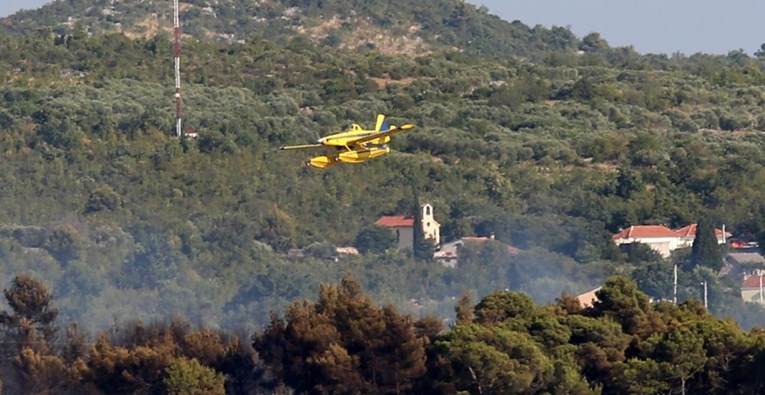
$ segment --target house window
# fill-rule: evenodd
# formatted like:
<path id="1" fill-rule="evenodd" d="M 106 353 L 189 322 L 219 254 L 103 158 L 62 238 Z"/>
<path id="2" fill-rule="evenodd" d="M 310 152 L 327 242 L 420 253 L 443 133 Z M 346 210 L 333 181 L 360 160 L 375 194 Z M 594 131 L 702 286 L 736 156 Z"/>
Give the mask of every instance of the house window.
<path id="1" fill-rule="evenodd" d="M 425 208 L 425 215 L 431 215 L 431 207 L 428 205 L 426 205 Z"/>
<path id="2" fill-rule="evenodd" d="M 427 226 L 428 228 L 431 226 L 430 222 L 427 222 L 426 224 L 426 228 Z"/>

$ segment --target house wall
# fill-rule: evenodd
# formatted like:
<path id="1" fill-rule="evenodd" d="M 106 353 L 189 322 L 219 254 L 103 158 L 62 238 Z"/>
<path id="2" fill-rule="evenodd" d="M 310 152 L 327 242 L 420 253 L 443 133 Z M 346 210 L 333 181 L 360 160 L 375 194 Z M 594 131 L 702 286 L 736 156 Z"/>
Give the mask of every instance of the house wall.
<path id="1" fill-rule="evenodd" d="M 639 238 L 617 239 L 615 241 L 617 245 L 625 244 L 629 244 L 637 242 L 642 243 L 647 245 L 662 256 L 668 258 L 673 250 L 680 248 L 681 242 L 680 238 L 674 238 L 666 237 L 664 238 Z"/>
<path id="2" fill-rule="evenodd" d="M 694 238 L 685 237 L 685 238 L 680 239 L 677 248 L 685 248 L 692 247 L 692 246 L 694 239 Z"/>
<path id="3" fill-rule="evenodd" d="M 694 243 L 695 236 L 693 237 L 682 237 L 675 248 L 688 248 L 692 247 L 693 241 Z M 725 244 L 725 240 L 721 237 L 717 237 L 717 240 L 718 244 Z"/>
<path id="4" fill-rule="evenodd" d="M 745 302 L 749 302 L 762 303 L 760 300 L 760 292 L 759 288 L 742 288 L 741 293 L 742 298 Z M 765 299 L 765 295 L 763 295 L 763 299 Z"/>
<path id="5" fill-rule="evenodd" d="M 391 229 L 393 230 L 397 237 L 398 248 L 402 250 L 407 248 L 412 249 L 413 247 L 413 227 L 395 227 Z"/>
<path id="6" fill-rule="evenodd" d="M 440 224 L 434 220 L 433 207 L 428 204 L 422 205 L 422 221 L 423 233 L 426 239 L 431 239 L 436 247 L 440 244 Z M 413 249 L 413 241 L 414 231 L 413 227 L 407 226 L 393 226 L 387 225 L 387 227 L 393 231 L 397 238 L 397 245 L 399 249 Z"/>
<path id="7" fill-rule="evenodd" d="M 438 260 L 443 266 L 452 268 L 456 267 L 457 263 L 458 255 L 458 250 L 459 246 L 463 245 L 464 241 L 460 240 L 456 240 L 442 245 L 440 249 L 434 253 L 434 259 Z"/>
<path id="8" fill-rule="evenodd" d="M 434 240 L 434 245 L 440 245 L 440 224 L 434 220 L 433 209 L 431 205 L 425 204 L 422 208 L 422 223 L 423 231 L 425 238 Z"/>
<path id="9" fill-rule="evenodd" d="M 668 258 L 671 254 L 672 249 L 673 251 L 672 244 L 674 243 L 668 242 L 652 242 L 650 243 L 646 243 L 649 247 L 658 252 L 662 257 Z"/>
<path id="10" fill-rule="evenodd" d="M 588 307 L 592 307 L 595 301 L 598 301 L 598 298 L 596 294 L 603 287 L 599 287 L 580 295 L 577 298 L 582 307 L 586 308 Z"/>

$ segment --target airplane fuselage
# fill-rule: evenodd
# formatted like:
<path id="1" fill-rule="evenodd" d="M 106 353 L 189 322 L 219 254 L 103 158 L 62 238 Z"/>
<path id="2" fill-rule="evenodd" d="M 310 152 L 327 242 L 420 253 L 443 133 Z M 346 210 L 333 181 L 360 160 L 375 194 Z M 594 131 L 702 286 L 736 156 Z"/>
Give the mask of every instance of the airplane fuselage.
<path id="1" fill-rule="evenodd" d="M 372 130 L 365 130 L 356 124 L 352 124 L 349 130 L 344 132 L 329 135 L 319 139 L 317 142 L 324 145 L 339 147 L 347 147 L 350 142 L 359 138 L 371 135 L 379 132 Z M 391 139 L 390 136 L 386 136 L 367 142 L 371 145 L 380 145 L 388 143 Z"/>
<path id="2" fill-rule="evenodd" d="M 296 150 L 322 148 L 331 148 L 325 155 L 315 156 L 305 161 L 305 165 L 321 168 L 325 168 L 340 163 L 361 163 L 371 159 L 385 155 L 391 151 L 387 144 L 391 141 L 391 136 L 399 132 L 413 129 L 414 125 L 408 124 L 398 127 L 389 125 L 383 114 L 378 114 L 377 121 L 373 130 L 366 130 L 358 124 L 353 124 L 345 131 L 320 138 L 312 144 L 281 146 L 279 150 Z"/>

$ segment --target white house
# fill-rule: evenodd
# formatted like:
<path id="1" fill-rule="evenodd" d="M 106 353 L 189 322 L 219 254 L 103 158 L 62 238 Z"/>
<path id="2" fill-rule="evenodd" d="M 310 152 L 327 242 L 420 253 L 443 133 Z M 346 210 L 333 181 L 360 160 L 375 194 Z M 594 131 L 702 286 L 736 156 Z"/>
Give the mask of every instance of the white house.
<path id="1" fill-rule="evenodd" d="M 677 249 L 691 247 L 695 237 L 697 225 L 693 224 L 674 230 L 662 225 L 638 225 L 632 226 L 617 233 L 612 238 L 617 245 L 628 244 L 639 242 L 647 245 L 662 256 L 666 258 L 670 256 L 671 252 Z M 715 229 L 715 233 L 719 244 L 724 244 L 726 239 L 732 235 L 720 229 Z"/>
<path id="2" fill-rule="evenodd" d="M 687 247 L 691 247 L 695 238 L 697 230 L 697 224 L 691 224 L 681 228 L 674 229 L 675 233 L 676 233 L 680 236 L 682 240 L 680 248 Z M 731 237 L 731 233 L 725 232 L 725 227 L 724 224 L 722 229 L 715 229 L 715 235 L 719 244 L 725 244 L 727 239 Z"/>
<path id="3" fill-rule="evenodd" d="M 753 302 L 763 304 L 765 304 L 765 273 L 760 270 L 750 275 L 746 275 L 741 284 L 741 297 L 746 302 Z"/>
<path id="4" fill-rule="evenodd" d="M 397 239 L 399 249 L 413 248 L 414 228 L 414 216 L 383 216 L 376 221 L 375 225 L 389 228 L 395 232 Z M 440 245 L 440 225 L 434 218 L 433 207 L 429 204 L 425 204 L 421 206 L 422 227 L 424 235 L 426 239 L 431 239 L 435 245 Z"/>
<path id="5" fill-rule="evenodd" d="M 438 251 L 435 251 L 433 258 L 446 267 L 456 267 L 460 247 L 467 243 L 482 243 L 490 240 L 494 240 L 494 233 L 487 237 L 463 237 L 443 244 Z M 507 245 L 506 247 L 509 254 L 512 255 L 518 254 L 519 250 L 513 246 Z"/>

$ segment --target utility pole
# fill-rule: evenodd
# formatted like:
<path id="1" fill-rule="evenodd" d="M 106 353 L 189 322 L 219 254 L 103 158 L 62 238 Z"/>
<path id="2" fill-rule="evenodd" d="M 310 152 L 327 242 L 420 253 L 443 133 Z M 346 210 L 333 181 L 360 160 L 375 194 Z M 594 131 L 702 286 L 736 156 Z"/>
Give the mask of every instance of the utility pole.
<path id="1" fill-rule="evenodd" d="M 708 311 L 707 285 L 707 281 L 702 281 L 701 283 L 703 286 L 703 294 L 704 306 Z"/>
<path id="2" fill-rule="evenodd" d="M 674 265 L 673 274 L 673 279 L 674 277 L 673 284 L 673 303 L 677 305 L 677 282 L 678 278 L 677 271 L 677 264 Z"/>

